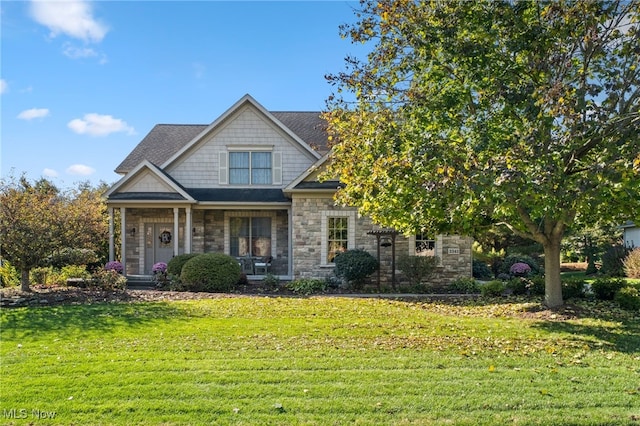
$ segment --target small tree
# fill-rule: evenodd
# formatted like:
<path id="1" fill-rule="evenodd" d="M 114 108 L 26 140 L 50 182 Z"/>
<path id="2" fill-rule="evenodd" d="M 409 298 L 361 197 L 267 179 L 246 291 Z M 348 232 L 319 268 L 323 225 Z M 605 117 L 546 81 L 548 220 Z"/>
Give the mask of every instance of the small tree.
<path id="1" fill-rule="evenodd" d="M 335 273 L 339 278 L 343 278 L 348 282 L 356 289 L 361 289 L 364 285 L 365 279 L 379 268 L 379 264 L 377 259 L 369 253 L 360 249 L 354 249 L 345 251 L 334 258 L 335 266 Z"/>

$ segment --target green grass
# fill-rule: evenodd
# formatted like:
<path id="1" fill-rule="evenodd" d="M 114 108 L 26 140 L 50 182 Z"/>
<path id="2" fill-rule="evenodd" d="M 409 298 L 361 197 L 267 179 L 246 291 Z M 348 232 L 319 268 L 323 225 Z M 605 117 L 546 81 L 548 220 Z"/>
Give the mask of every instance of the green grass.
<path id="1" fill-rule="evenodd" d="M 613 425 L 640 424 L 640 316 L 607 305 L 584 302 L 579 320 L 535 319 L 537 303 L 414 302 L 337 298 L 259 298 L 242 297 L 182 302 L 78 305 L 8 309 L 1 312 L 0 422 L 7 424 L 164 424 L 319 424 L 469 424 Z M 55 412 L 55 419 L 38 419 L 36 409 L 43 413 Z"/>

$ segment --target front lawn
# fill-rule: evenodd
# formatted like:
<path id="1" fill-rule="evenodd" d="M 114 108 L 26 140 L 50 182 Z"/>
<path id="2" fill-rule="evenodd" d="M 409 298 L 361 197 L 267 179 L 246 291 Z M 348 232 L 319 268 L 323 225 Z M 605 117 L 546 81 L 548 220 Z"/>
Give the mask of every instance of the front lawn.
<path id="1" fill-rule="evenodd" d="M 3 309 L 1 315 L 0 417 L 4 424 L 152 424 L 319 424 L 461 424 L 465 425 L 542 424 L 602 425 L 640 424 L 640 314 L 616 309 L 613 304 L 585 302 L 559 312 L 542 311 L 539 303 L 499 300 L 492 303 L 473 301 L 453 303 L 324 297 L 304 298 L 235 297 L 204 300 L 164 302 L 111 303 Z"/>

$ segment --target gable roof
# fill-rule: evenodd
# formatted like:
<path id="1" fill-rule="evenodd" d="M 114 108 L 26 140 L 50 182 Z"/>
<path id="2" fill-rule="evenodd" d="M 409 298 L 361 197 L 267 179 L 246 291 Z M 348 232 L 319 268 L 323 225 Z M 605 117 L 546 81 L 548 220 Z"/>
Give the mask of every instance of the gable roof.
<path id="1" fill-rule="evenodd" d="M 154 127 L 122 162 L 116 167 L 115 172 L 121 174 L 128 173 L 144 160 L 163 166 L 168 162 L 178 156 L 192 145 L 205 133 L 209 131 L 223 121 L 241 105 L 248 102 L 280 125 L 297 140 L 318 157 L 328 151 L 328 140 L 326 132 L 326 121 L 322 119 L 319 112 L 268 112 L 249 95 L 246 95 L 236 103 L 211 124 L 159 124 Z"/>
<path id="2" fill-rule="evenodd" d="M 138 199 L 143 198 L 157 200 L 186 200 L 195 201 L 191 195 L 178 183 L 157 166 L 147 160 L 143 160 L 126 176 L 121 179 L 105 192 L 105 196 L 110 199 Z M 117 194 L 118 190 L 127 185 L 135 176 L 147 173 L 166 187 L 168 191 L 156 192 L 131 192 L 127 195 Z"/>

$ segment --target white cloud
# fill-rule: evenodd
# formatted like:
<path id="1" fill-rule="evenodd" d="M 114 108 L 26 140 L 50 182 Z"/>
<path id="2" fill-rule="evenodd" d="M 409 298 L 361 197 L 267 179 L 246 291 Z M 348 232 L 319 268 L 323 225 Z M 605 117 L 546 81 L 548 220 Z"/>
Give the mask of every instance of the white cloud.
<path id="1" fill-rule="evenodd" d="M 67 126 L 76 133 L 81 134 L 87 134 L 93 136 L 105 136 L 117 132 L 126 132 L 129 134 L 135 134 L 135 129 L 131 127 L 123 120 L 115 118 L 110 115 L 102 115 L 94 113 L 86 114 L 82 119 L 77 118 L 69 122 Z"/>
<path id="2" fill-rule="evenodd" d="M 33 108 L 21 112 L 17 117 L 17 118 L 25 120 L 31 120 L 37 118 L 41 118 L 45 117 L 49 115 L 49 110 L 45 108 Z"/>
<path id="3" fill-rule="evenodd" d="M 100 42 L 105 36 L 108 31 L 108 27 L 96 20 L 93 16 L 92 8 L 90 3 L 84 0 L 66 0 L 62 1 L 40 0 L 32 0 L 30 11 L 33 19 L 39 23 L 49 28 L 51 32 L 50 36 L 55 37 L 62 34 L 88 42 Z"/>
<path id="4" fill-rule="evenodd" d="M 42 175 L 48 177 L 54 177 L 52 178 L 58 177 L 59 174 L 58 173 L 56 170 L 48 168 L 46 168 L 42 171 Z"/>
<path id="5" fill-rule="evenodd" d="M 87 176 L 92 174 L 95 173 L 95 169 L 92 168 L 88 166 L 80 164 L 75 164 L 73 165 L 72 165 L 66 169 L 66 173 L 72 175 L 78 175 Z"/>
<path id="6" fill-rule="evenodd" d="M 2 94 L 6 92 L 8 88 L 8 86 L 5 80 L 4 79 L 0 79 L 0 94 Z"/>
<path id="7" fill-rule="evenodd" d="M 66 42 L 63 47 L 63 51 L 64 55 L 73 59 L 82 58 L 95 57 L 99 55 L 94 49 L 86 47 L 77 47 L 72 45 Z"/>

